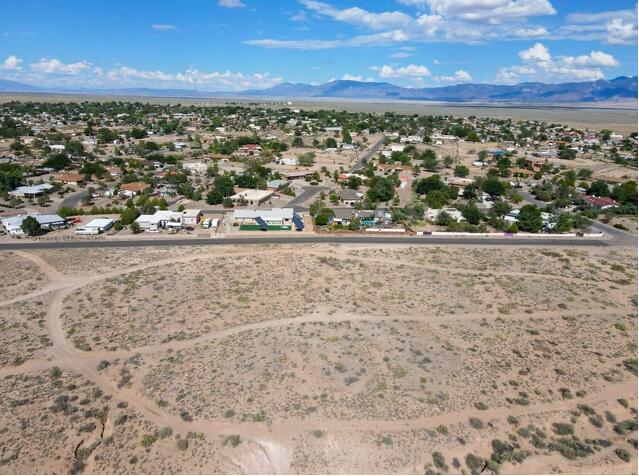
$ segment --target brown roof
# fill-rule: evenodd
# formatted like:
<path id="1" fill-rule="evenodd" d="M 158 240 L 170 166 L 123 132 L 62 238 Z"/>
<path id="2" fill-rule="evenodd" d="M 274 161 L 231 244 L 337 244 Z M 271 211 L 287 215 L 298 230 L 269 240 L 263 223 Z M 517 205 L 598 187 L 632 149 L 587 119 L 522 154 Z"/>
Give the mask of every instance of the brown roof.
<path id="1" fill-rule="evenodd" d="M 584 200 L 596 207 L 618 207 L 619 203 L 613 199 L 609 197 L 600 197 L 584 195 Z"/>
<path id="2" fill-rule="evenodd" d="M 137 192 L 145 190 L 151 186 L 147 183 L 141 182 L 133 182 L 131 183 L 127 183 L 120 185 L 120 190 L 124 190 L 133 192 Z"/>
<path id="3" fill-rule="evenodd" d="M 54 174 L 53 176 L 54 180 L 61 182 L 80 182 L 84 180 L 84 176 L 78 173 L 71 172 L 69 173 L 64 173 Z"/>

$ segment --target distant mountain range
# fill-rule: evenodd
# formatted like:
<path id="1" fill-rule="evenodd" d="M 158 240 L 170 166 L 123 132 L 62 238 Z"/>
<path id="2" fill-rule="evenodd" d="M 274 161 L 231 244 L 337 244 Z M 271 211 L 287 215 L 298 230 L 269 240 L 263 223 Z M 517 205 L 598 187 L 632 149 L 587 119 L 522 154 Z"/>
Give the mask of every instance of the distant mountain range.
<path id="1" fill-rule="evenodd" d="M 246 97 L 282 99 L 354 99 L 456 102 L 506 102 L 529 103 L 624 102 L 637 99 L 638 89 L 638 80 L 636 76 L 628 77 L 621 76 L 610 80 L 553 84 L 530 82 L 511 85 L 481 84 L 460 84 L 451 86 L 422 88 L 407 88 L 384 82 L 364 82 L 345 80 L 338 80 L 319 85 L 311 85 L 299 83 L 282 83 L 266 89 L 255 89 L 236 92 L 212 92 L 182 89 L 124 88 L 99 89 L 83 88 L 45 88 L 14 81 L 0 79 L 0 92 L 66 94 L 111 95 L 155 97 L 212 98 L 241 98 Z"/>

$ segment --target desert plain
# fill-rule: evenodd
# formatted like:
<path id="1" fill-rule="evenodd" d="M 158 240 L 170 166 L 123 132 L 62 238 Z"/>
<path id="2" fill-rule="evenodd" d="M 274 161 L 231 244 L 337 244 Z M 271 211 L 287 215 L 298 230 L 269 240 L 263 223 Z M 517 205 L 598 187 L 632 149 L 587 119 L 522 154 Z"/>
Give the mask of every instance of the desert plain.
<path id="1" fill-rule="evenodd" d="M 637 473 L 637 248 L 483 247 L 456 246 L 264 245 L 252 246 L 0 251 L 4 272 L 0 278 L 0 473 L 409 473 L 414 474 L 581 473 Z"/>

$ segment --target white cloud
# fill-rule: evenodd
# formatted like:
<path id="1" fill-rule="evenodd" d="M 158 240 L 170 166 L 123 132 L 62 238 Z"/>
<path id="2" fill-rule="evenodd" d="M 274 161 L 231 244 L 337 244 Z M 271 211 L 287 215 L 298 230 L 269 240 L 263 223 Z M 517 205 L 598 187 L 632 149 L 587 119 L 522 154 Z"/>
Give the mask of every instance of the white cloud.
<path id="1" fill-rule="evenodd" d="M 534 46 L 526 50 L 520 51 L 519 55 L 523 61 L 542 62 L 546 62 L 551 60 L 551 56 L 548 50 L 544 45 L 540 43 L 536 43 Z"/>
<path id="2" fill-rule="evenodd" d="M 438 14 L 444 17 L 453 18 L 469 21 L 487 21 L 491 23 L 497 23 L 506 20 L 511 20 L 520 19 L 533 16 L 550 15 L 555 15 L 556 11 L 548 0 L 426 0 L 432 13 Z"/>
<path id="3" fill-rule="evenodd" d="M 449 42 L 482 43 L 495 40 L 550 37 L 550 32 L 543 26 L 532 26 L 525 23 L 528 17 L 543 15 L 552 15 L 556 13 L 549 0 L 403 0 L 399 3 L 419 8 L 418 12 L 412 15 L 399 11 L 373 12 L 360 7 L 340 8 L 320 0 L 299 0 L 309 14 L 322 18 L 326 18 L 372 32 L 372 34 L 360 34 L 349 38 L 288 40 L 271 38 L 248 40 L 245 44 L 270 48 L 309 49 L 324 49 L 345 47 L 376 46 L 407 42 Z M 430 7 L 428 12 L 423 11 L 426 6 Z"/>
<path id="4" fill-rule="evenodd" d="M 461 83 L 459 82 L 468 82 L 472 81 L 472 76 L 466 71 L 461 69 L 457 70 L 453 76 L 442 76 L 438 78 L 440 81 Z"/>
<path id="5" fill-rule="evenodd" d="M 177 27 L 173 25 L 169 24 L 154 24 L 150 26 L 152 27 L 151 28 L 158 31 L 173 31 L 177 30 Z"/>
<path id="6" fill-rule="evenodd" d="M 398 52 L 396 52 L 390 55 L 391 58 L 398 59 L 403 59 L 408 58 L 414 56 L 414 54 L 408 52 L 400 51 Z"/>
<path id="7" fill-rule="evenodd" d="M 244 8 L 247 6 L 240 0 L 218 0 L 218 5 L 223 7 L 230 8 Z"/>
<path id="8" fill-rule="evenodd" d="M 318 39 L 296 40 L 280 40 L 272 39 L 250 40 L 245 41 L 244 43 L 250 45 L 268 48 L 282 48 L 291 49 L 314 50 L 329 49 L 341 47 L 352 47 L 385 45 L 407 41 L 409 38 L 403 31 L 399 30 L 390 31 L 368 35 L 361 35 L 349 39 L 327 40 Z"/>
<path id="9" fill-rule="evenodd" d="M 618 66 L 619 62 L 610 54 L 599 51 L 593 51 L 588 54 L 576 56 L 552 56 L 547 47 L 541 43 L 537 43 L 530 48 L 520 51 L 519 55 L 524 64 L 506 67 L 499 70 L 497 76 L 497 82 L 508 83 L 514 83 L 524 81 L 542 81 L 547 82 L 574 81 L 588 81 L 601 79 L 605 77 L 602 68 L 609 68 Z"/>
<path id="10" fill-rule="evenodd" d="M 305 10 L 301 10 L 294 14 L 290 17 L 291 21 L 300 22 L 306 21 L 307 20 L 307 16 Z"/>
<path id="11" fill-rule="evenodd" d="M 430 71 L 426 66 L 413 64 L 410 64 L 406 66 L 397 68 L 388 65 L 384 65 L 381 67 L 372 67 L 373 71 L 378 71 L 378 75 L 383 78 L 397 78 L 422 79 L 431 75 Z"/>
<path id="12" fill-rule="evenodd" d="M 513 33 L 514 36 L 520 38 L 535 38 L 548 37 L 550 34 L 548 30 L 544 27 L 522 27 L 514 30 Z"/>
<path id="13" fill-rule="evenodd" d="M 369 28 L 373 30 L 385 30 L 409 26 L 414 19 L 410 16 L 399 11 L 389 12 L 375 13 L 356 7 L 349 8 L 341 10 L 333 7 L 329 4 L 313 0 L 301 0 L 301 3 L 310 10 L 322 16 L 326 16 L 338 21 L 345 23 Z"/>
<path id="14" fill-rule="evenodd" d="M 556 37 L 559 39 L 572 39 L 586 41 L 603 41 L 610 44 L 634 44 L 637 40 L 637 15 L 636 10 L 626 10 L 606 11 L 594 13 L 574 13 L 566 16 L 566 23 L 559 28 Z"/>
<path id="15" fill-rule="evenodd" d="M 140 70 L 126 66 L 121 66 L 110 70 L 104 75 L 112 82 L 132 85 L 141 84 L 150 86 L 160 84 L 167 87 L 182 87 L 187 86 L 202 89 L 218 89 L 228 91 L 235 91 L 252 88 L 266 88 L 282 82 L 284 78 L 272 77 L 267 73 L 246 74 L 228 71 L 220 72 L 203 72 L 191 67 L 184 72 L 172 73 L 156 70 Z"/>
<path id="16" fill-rule="evenodd" d="M 36 73 L 47 74 L 76 75 L 90 67 L 91 63 L 84 61 L 74 63 L 66 64 L 57 59 L 52 59 L 42 58 L 37 62 L 30 65 L 31 70 Z"/>
<path id="17" fill-rule="evenodd" d="M 361 75 L 356 75 L 348 74 L 348 73 L 343 75 L 341 79 L 344 80 L 352 81 L 367 82 L 373 82 L 374 80 L 373 78 L 369 77 L 365 77 Z"/>
<path id="18" fill-rule="evenodd" d="M 12 71 L 16 71 L 21 69 L 20 64 L 23 61 L 14 55 L 9 55 L 0 65 L 0 70 Z"/>
<path id="19" fill-rule="evenodd" d="M 600 51 L 593 51 L 587 55 L 581 55 L 576 57 L 568 56 L 564 56 L 560 57 L 560 61 L 567 65 L 586 66 L 592 66 L 611 67 L 618 66 L 619 62 L 611 55 Z"/>

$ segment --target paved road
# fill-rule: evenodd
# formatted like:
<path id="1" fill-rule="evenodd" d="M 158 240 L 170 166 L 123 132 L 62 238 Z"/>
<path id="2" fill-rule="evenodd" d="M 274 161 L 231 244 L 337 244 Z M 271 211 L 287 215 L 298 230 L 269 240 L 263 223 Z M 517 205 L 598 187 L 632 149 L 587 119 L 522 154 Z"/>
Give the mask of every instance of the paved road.
<path id="1" fill-rule="evenodd" d="M 614 226 L 591 220 L 591 224 L 590 227 L 605 234 L 609 235 L 612 242 L 614 242 L 610 244 L 629 245 L 636 244 L 638 238 L 631 234 L 613 227 Z M 527 192 L 520 189 L 516 191 L 523 196 L 525 201 L 544 209 L 548 204 L 548 202 L 544 202 L 537 199 L 535 196 L 528 192 Z"/>
<path id="2" fill-rule="evenodd" d="M 83 197 L 88 193 L 85 189 L 80 191 L 69 194 L 64 198 L 60 204 L 60 208 L 64 207 L 73 208 L 77 208 L 81 201 Z"/>
<path id="3" fill-rule="evenodd" d="M 608 246 L 606 242 L 598 239 L 578 238 L 516 238 L 512 237 L 492 238 L 417 236 L 408 237 L 396 236 L 333 236 L 268 236 L 237 238 L 205 238 L 171 239 L 162 238 L 154 239 L 122 240 L 112 240 L 48 241 L 42 241 L 38 242 L 23 240 L 0 244 L 0 250 L 40 249 L 113 248 L 175 246 L 242 245 L 283 244 L 356 244 L 399 245 L 403 244 L 431 246 L 449 245 L 472 246 L 480 245 L 493 246 L 538 246 L 545 247 L 556 246 L 560 247 L 593 246 L 599 247 Z"/>
<path id="4" fill-rule="evenodd" d="M 326 191 L 330 190 L 329 187 L 319 186 L 314 186 L 311 185 L 302 187 L 304 191 L 286 204 L 286 207 L 290 207 L 294 208 L 296 212 L 303 212 L 308 211 L 308 207 L 301 206 L 300 204 L 305 203 L 317 194 L 318 194 L 322 191 Z"/>
<path id="5" fill-rule="evenodd" d="M 364 160 L 368 160 L 374 156 L 377 152 L 384 142 L 385 137 L 383 137 L 373 145 L 365 154 L 358 158 L 351 168 L 350 172 L 353 173 L 361 168 Z"/>

